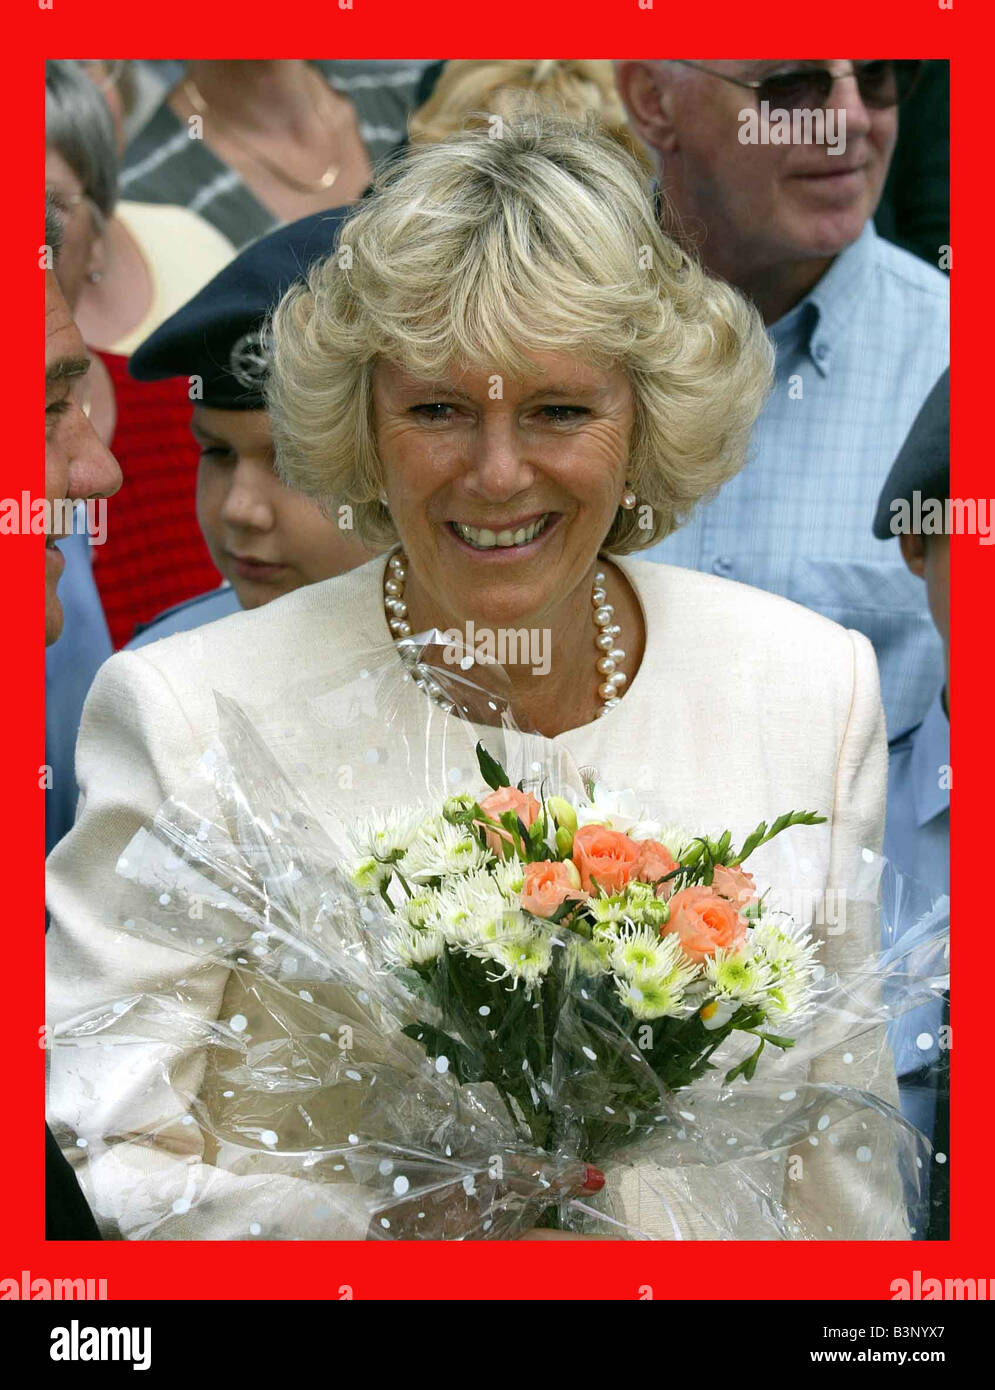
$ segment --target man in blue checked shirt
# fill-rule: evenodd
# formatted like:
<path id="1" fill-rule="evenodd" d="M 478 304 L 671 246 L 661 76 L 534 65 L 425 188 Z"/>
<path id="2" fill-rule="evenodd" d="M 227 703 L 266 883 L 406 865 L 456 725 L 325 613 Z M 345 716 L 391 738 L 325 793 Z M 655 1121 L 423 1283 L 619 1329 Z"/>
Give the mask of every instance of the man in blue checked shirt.
<path id="1" fill-rule="evenodd" d="M 658 157 L 662 191 L 705 267 L 735 285 L 758 305 L 776 348 L 776 385 L 758 422 L 746 467 L 678 531 L 643 556 L 721 575 L 782 594 L 868 636 L 878 657 L 889 738 L 923 720 L 943 678 L 942 647 L 931 623 L 922 585 L 906 568 L 896 546 L 884 554 L 866 525 L 884 480 L 924 398 L 948 362 L 948 283 L 941 271 L 876 236 L 872 221 L 897 137 L 899 104 L 913 87 L 919 64 L 896 60 L 658 60 L 620 62 L 617 79 L 634 127 Z M 744 143 L 751 130 L 764 138 L 763 111 L 821 112 L 833 106 L 836 153 L 828 143 Z"/>

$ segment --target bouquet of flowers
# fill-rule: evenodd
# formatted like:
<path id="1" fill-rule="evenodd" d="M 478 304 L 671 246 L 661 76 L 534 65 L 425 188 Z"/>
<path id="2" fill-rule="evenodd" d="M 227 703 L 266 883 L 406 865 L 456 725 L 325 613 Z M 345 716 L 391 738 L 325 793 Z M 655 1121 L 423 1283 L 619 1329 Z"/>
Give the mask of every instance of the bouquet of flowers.
<path id="1" fill-rule="evenodd" d="M 839 1238 L 820 1195 L 835 1182 L 865 1238 L 897 1238 L 903 1180 L 912 1210 L 929 1146 L 876 1089 L 890 1069 L 884 1026 L 908 1010 L 935 1002 L 945 987 L 946 910 L 907 892 L 896 896 L 895 919 L 914 916 L 922 928 L 881 955 L 873 933 L 854 935 L 844 970 L 825 964 L 804 912 L 782 912 L 777 891 L 757 888 L 749 858 L 793 827 L 817 826 L 822 816 L 794 810 L 737 836 L 665 824 L 629 795 L 589 780 L 565 755 L 504 723 L 482 746 L 480 724 L 406 706 L 391 652 L 381 665 L 364 652 L 353 671 L 301 686 L 300 699 L 254 716 L 219 695 L 219 738 L 192 778 L 125 847 L 118 864 L 121 899 L 107 907 L 141 984 L 60 1026 L 53 1044 L 53 1117 L 104 1227 L 131 1239 L 509 1238 L 542 1224 L 639 1239 L 689 1231 L 699 1238 Z M 875 914 L 883 862 L 870 855 L 857 866 L 853 903 Z M 328 746 L 356 750 L 338 769 Z M 791 1183 L 802 1148 L 808 1183 Z M 399 805 L 398 785 L 411 786 L 411 806 Z M 344 788 L 336 807 L 330 769 Z"/>
<path id="2" fill-rule="evenodd" d="M 491 1082 L 514 1124 L 542 1149 L 569 1148 L 594 1163 L 659 1123 L 660 1089 L 673 1094 L 712 1068 L 711 1056 L 731 1032 L 754 1039 L 753 1050 L 725 1073 L 725 1082 L 752 1078 L 766 1046 L 789 1049 L 795 1040 L 784 1031 L 798 1027 L 810 1011 L 817 945 L 786 914 L 768 912 L 744 863 L 754 849 L 792 826 L 823 821 L 815 812 L 787 812 L 769 826 L 761 822 L 738 848 L 727 830 L 716 839 L 622 815 L 593 785 L 587 805 L 512 788 L 503 769 L 479 742 L 476 757 L 490 796 L 451 796 L 436 813 L 400 810 L 368 818 L 353 833 L 362 857 L 351 870 L 360 891 L 382 898 L 394 928 L 387 942 L 389 956 L 414 994 L 433 1007 L 429 1015 L 404 1029 L 461 1082 Z"/>

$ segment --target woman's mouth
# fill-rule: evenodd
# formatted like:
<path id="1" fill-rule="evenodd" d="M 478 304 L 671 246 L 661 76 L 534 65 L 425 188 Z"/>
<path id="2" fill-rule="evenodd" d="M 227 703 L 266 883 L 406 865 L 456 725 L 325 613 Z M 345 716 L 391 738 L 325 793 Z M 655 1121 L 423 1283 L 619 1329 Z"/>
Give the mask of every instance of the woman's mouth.
<path id="1" fill-rule="evenodd" d="M 476 551 L 519 550 L 534 543 L 560 518 L 558 513 L 547 512 L 524 523 L 512 523 L 499 529 L 472 526 L 468 523 L 453 521 L 448 522 L 451 531 L 461 542 Z"/>

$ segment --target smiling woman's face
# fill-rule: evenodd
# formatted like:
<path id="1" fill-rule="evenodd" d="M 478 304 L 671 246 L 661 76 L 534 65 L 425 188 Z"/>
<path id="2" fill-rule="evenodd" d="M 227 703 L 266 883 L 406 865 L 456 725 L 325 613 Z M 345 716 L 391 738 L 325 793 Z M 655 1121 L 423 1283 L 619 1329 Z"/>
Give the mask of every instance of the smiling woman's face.
<path id="1" fill-rule="evenodd" d="M 634 408 L 631 385 L 622 369 L 605 370 L 563 353 L 534 355 L 535 374 L 518 381 L 478 371 L 454 371 L 429 384 L 384 361 L 378 364 L 372 379 L 376 434 L 388 504 L 409 563 L 406 602 L 420 604 L 439 627 L 472 618 L 496 624 L 555 618 L 557 609 L 588 581 L 600 547 L 612 523 L 624 488 Z"/>

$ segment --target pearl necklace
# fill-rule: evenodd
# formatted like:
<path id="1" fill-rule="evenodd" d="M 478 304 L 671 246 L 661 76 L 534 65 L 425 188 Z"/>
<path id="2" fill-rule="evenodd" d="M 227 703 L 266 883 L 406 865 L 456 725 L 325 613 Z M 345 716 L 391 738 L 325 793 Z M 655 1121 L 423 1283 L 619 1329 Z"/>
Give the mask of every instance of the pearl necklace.
<path id="1" fill-rule="evenodd" d="M 411 642 L 412 630 L 404 597 L 404 588 L 407 575 L 407 561 L 403 552 L 397 552 L 390 557 L 385 573 L 384 600 L 385 614 L 402 660 L 417 685 L 437 703 L 451 711 L 456 706 L 432 674 L 430 665 L 417 660 L 415 645 Z M 598 718 L 619 704 L 627 676 L 620 668 L 627 652 L 617 644 L 621 634 L 621 626 L 614 621 L 614 607 L 607 601 L 606 574 L 600 570 L 595 574 L 592 591 L 593 621 L 595 629 L 596 671 L 599 679 L 598 694 L 603 706 L 597 712 Z"/>

